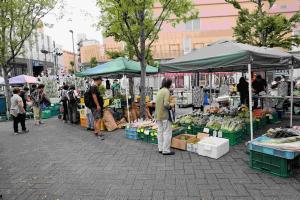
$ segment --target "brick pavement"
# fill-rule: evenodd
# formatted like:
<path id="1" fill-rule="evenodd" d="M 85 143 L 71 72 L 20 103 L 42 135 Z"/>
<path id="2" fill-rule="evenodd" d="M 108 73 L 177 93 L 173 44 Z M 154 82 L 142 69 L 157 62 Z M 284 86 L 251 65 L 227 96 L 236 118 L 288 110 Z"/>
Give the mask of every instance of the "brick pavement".
<path id="1" fill-rule="evenodd" d="M 239 145 L 230 149 L 230 153 L 217 160 L 211 159 L 187 152 L 177 151 L 175 156 L 167 157 L 158 154 L 156 146 L 135 141 L 125 139 L 122 130 L 107 134 L 104 141 L 98 140 L 90 133 L 80 127 L 62 123 L 55 119 L 49 119 L 42 127 L 34 127 L 32 121 L 27 122 L 31 132 L 29 134 L 16 136 L 11 133 L 11 122 L 0 122 L 0 191 L 3 195 L 3 199 L 24 199 L 33 200 L 37 199 L 64 200 L 82 199 L 87 200 L 109 199 L 114 200 L 145 199 L 170 200 L 174 199 L 181 200 L 189 199 L 194 200 L 208 200 L 212 199 L 219 200 L 234 200 L 269 199 L 300 200 L 300 178 L 299 171 L 295 177 L 286 179 L 264 174 L 254 171 L 248 167 L 248 156 L 245 151 L 245 145 Z"/>

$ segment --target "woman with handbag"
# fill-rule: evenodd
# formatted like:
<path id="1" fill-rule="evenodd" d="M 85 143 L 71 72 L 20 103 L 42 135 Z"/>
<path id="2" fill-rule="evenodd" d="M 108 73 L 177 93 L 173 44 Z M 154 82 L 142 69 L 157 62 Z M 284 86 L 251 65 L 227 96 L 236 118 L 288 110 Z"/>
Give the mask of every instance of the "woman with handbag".
<path id="1" fill-rule="evenodd" d="M 156 98 L 156 102 L 155 119 L 157 120 L 158 132 L 158 145 L 159 153 L 163 154 L 164 155 L 174 155 L 175 153 L 170 150 L 172 135 L 172 131 L 170 117 L 170 110 L 176 106 L 172 103 L 170 103 L 170 89 L 172 84 L 172 80 L 170 79 L 164 79 L 162 82 L 162 86 L 160 90 L 158 92 Z"/>

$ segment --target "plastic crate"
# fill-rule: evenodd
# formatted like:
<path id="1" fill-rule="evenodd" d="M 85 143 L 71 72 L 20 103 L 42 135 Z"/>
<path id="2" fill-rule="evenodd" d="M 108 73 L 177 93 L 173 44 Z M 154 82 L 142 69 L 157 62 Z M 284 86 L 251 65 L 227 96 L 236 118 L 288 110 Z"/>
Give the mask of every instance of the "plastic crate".
<path id="1" fill-rule="evenodd" d="M 244 139 L 244 131 L 242 128 L 241 130 L 232 132 L 226 131 L 222 131 L 222 138 L 225 138 L 229 140 L 230 147 L 231 146 L 232 146 L 242 143 L 242 142 Z"/>
<path id="2" fill-rule="evenodd" d="M 5 115 L 1 115 L 0 117 L 0 121 L 7 121 L 7 116 Z"/>
<path id="3" fill-rule="evenodd" d="M 202 126 L 194 125 L 193 128 L 193 135 L 197 135 L 199 132 L 203 132 L 204 126 Z"/>
<path id="4" fill-rule="evenodd" d="M 293 159 L 299 155 L 299 152 L 298 154 L 294 152 L 290 151 L 288 151 L 278 150 L 273 148 L 262 146 L 261 147 L 258 143 L 257 145 L 256 142 L 260 142 L 268 140 L 270 140 L 271 139 L 265 136 L 262 136 L 255 139 L 255 140 L 249 143 L 249 149 L 255 151 L 270 155 L 287 159 Z"/>
<path id="5" fill-rule="evenodd" d="M 149 139 L 149 143 L 154 144 L 158 144 L 158 141 L 156 136 L 150 136 Z"/>
<path id="6" fill-rule="evenodd" d="M 137 130 L 136 128 L 126 128 L 125 131 L 125 137 L 129 139 L 132 139 L 137 140 L 138 139 L 138 135 Z"/>
<path id="7" fill-rule="evenodd" d="M 250 135 L 251 134 L 250 129 L 250 123 L 247 123 L 245 126 L 245 134 Z M 253 123 L 253 131 L 256 131 L 257 129 L 257 124 L 255 120 Z"/>
<path id="8" fill-rule="evenodd" d="M 267 117 L 263 117 L 260 119 L 256 119 L 257 124 L 257 128 L 264 128 L 262 127 L 266 126 L 267 122 Z"/>
<path id="9" fill-rule="evenodd" d="M 259 171 L 282 177 L 288 177 L 292 175 L 293 174 L 293 170 L 295 167 L 295 160 L 291 160 L 275 156 L 270 155 L 255 151 L 251 150 L 250 151 L 250 167 Z"/>
<path id="10" fill-rule="evenodd" d="M 267 117 L 267 123 L 270 124 L 274 124 L 278 122 L 279 121 L 278 114 L 279 113 L 275 112 L 273 114 L 272 112 L 272 117 Z"/>
<path id="11" fill-rule="evenodd" d="M 41 118 L 44 119 L 49 119 L 51 116 L 51 110 L 45 109 L 47 110 L 42 111 L 42 113 Z"/>
<path id="12" fill-rule="evenodd" d="M 174 130 L 172 130 L 172 137 L 174 137 L 178 135 L 186 133 L 186 128 L 184 127 L 179 128 Z"/>

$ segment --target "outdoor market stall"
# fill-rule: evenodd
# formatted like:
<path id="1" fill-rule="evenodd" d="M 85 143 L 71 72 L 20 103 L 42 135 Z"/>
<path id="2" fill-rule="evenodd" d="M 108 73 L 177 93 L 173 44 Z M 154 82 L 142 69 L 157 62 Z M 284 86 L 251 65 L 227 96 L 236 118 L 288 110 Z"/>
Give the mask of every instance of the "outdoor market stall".
<path id="1" fill-rule="evenodd" d="M 129 122 L 131 121 L 128 98 L 128 86 L 127 77 L 135 77 L 140 75 L 141 71 L 140 63 L 138 62 L 127 59 L 127 58 L 120 57 L 103 64 L 99 65 L 93 68 L 90 68 L 82 72 L 78 73 L 76 73 L 76 76 L 81 77 L 91 77 L 99 75 L 110 78 L 121 78 L 125 81 L 123 81 L 123 85 L 127 85 L 126 89 L 125 90 L 125 94 L 127 111 L 126 115 L 128 123 Z M 158 72 L 158 68 L 154 67 L 148 65 L 146 68 L 146 74 L 154 74 Z"/>
<path id="2" fill-rule="evenodd" d="M 249 76 L 248 80 L 251 80 L 251 71 L 254 70 L 258 71 L 263 70 L 267 71 L 274 70 L 291 68 L 291 83 L 293 83 L 293 68 L 299 68 L 299 58 L 295 57 L 288 53 L 280 51 L 281 50 L 262 47 L 256 47 L 231 41 L 222 41 L 194 51 L 181 57 L 174 59 L 163 64 L 160 70 L 161 73 L 194 72 L 212 72 L 223 71 L 228 72 L 232 71 L 237 72 L 237 71 L 244 72 L 248 71 Z M 252 100 L 252 90 L 251 81 L 249 81 L 249 108 L 250 125 L 251 141 L 253 141 L 253 123 Z M 271 163 L 265 163 L 262 156 L 260 162 L 261 163 L 265 164 L 266 168 L 270 167 Z M 260 168 L 257 163 L 260 161 L 256 161 L 255 167 L 252 161 L 250 165 L 254 168 Z M 255 160 L 258 156 L 251 153 L 251 161 Z M 292 126 L 292 106 L 291 108 L 290 126 Z M 291 92 L 291 105 L 293 105 L 293 92 Z M 275 174 L 284 176 L 284 174 L 275 173 Z M 296 140 L 300 139 L 296 136 Z M 272 154 L 268 156 L 275 156 Z M 277 166 L 280 168 L 283 166 Z"/>

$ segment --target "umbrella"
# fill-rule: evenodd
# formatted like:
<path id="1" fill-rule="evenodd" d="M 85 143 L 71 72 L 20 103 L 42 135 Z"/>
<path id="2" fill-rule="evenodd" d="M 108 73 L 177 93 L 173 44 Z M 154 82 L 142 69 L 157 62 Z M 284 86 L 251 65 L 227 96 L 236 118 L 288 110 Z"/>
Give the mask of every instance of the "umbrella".
<path id="1" fill-rule="evenodd" d="M 26 75 L 18 75 L 20 76 L 16 76 L 9 79 L 9 84 L 17 84 L 32 83 L 37 83 L 37 79 L 35 77 Z"/>

